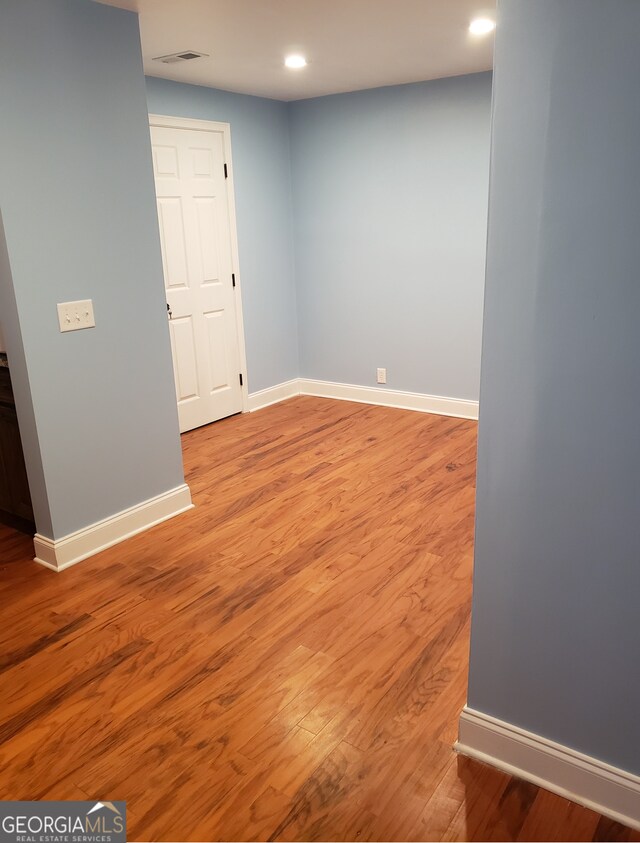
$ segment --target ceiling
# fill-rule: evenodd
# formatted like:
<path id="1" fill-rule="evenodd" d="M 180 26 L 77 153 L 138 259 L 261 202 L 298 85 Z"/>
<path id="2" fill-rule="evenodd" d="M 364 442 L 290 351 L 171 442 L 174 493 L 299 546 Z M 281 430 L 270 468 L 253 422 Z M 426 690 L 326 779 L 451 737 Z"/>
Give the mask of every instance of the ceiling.
<path id="1" fill-rule="evenodd" d="M 493 36 L 470 36 L 467 25 L 474 16 L 495 16 L 495 0 L 99 0 L 108 4 L 139 12 L 145 73 L 150 75 L 285 101 L 488 70 L 492 67 Z M 210 57 L 176 64 L 162 64 L 153 58 L 187 50 L 205 53 Z M 293 71 L 282 66 L 285 54 L 302 52 L 310 62 L 305 69 Z"/>

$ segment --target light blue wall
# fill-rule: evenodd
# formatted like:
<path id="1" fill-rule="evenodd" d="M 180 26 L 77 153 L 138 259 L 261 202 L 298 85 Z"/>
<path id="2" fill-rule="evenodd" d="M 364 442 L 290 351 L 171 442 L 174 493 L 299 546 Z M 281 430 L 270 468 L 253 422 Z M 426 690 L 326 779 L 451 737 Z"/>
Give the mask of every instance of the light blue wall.
<path id="1" fill-rule="evenodd" d="M 291 183 L 287 103 L 151 78 L 146 78 L 149 113 L 226 122 L 231 124 L 231 131 L 238 238 L 249 391 L 254 392 L 298 376 L 298 337 L 291 223 Z"/>
<path id="2" fill-rule="evenodd" d="M 475 398 L 483 242 L 489 76 L 484 75 L 289 104 L 153 79 L 143 80 L 136 16 L 86 0 L 5 0 L 0 11 L 0 143 L 0 194 L 6 241 L 0 302 L 15 383 L 39 532 L 56 539 L 180 484 L 182 476 L 149 149 L 147 111 L 231 123 L 249 385 L 252 392 L 301 375 L 370 384 L 375 366 L 388 366 L 390 387 Z M 94 299 L 97 329 L 60 336 L 54 304 L 84 296 Z M 302 297 L 298 327 L 292 208 L 292 160 L 297 187 L 298 284 Z"/>
<path id="3" fill-rule="evenodd" d="M 501 0 L 496 50 L 495 95 L 480 420 L 476 549 L 469 703 L 472 707 L 640 775 L 640 672 L 636 669 L 640 648 L 640 446 L 638 427 L 640 384 L 640 101 L 638 97 L 640 5 L 636 0 L 536 0 Z"/>
<path id="4" fill-rule="evenodd" d="M 376 367 L 387 367 L 389 388 L 474 400 L 478 399 L 487 206 L 491 84 L 490 73 L 298 101 L 290 105 L 294 212 L 301 376 L 362 385 L 375 385 Z"/>
<path id="5" fill-rule="evenodd" d="M 2 261 L 3 323 L 19 319 L 19 325 L 5 325 L 7 348 L 14 370 L 20 415 L 27 446 L 26 456 L 39 532 L 56 539 L 182 484 L 183 478 L 154 193 L 146 104 L 137 19 L 134 14 L 83 0 L 5 0 L 0 5 L 0 199 L 10 268 Z M 80 298 L 93 298 L 97 328 L 60 335 L 55 303 Z"/>
<path id="6" fill-rule="evenodd" d="M 224 121 L 231 124 L 240 259 L 250 393 L 299 376 L 368 385 L 375 384 L 375 368 L 387 367 L 390 388 L 475 400 L 478 393 L 486 221 L 491 75 L 477 75 L 286 103 L 147 77 L 148 106 L 151 113 Z"/>

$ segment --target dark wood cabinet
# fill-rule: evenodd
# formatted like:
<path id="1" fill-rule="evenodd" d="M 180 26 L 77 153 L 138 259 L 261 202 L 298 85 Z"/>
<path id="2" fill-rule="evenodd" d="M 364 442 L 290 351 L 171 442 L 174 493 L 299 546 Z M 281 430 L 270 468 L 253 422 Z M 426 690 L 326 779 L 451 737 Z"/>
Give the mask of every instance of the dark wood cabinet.
<path id="1" fill-rule="evenodd" d="M 33 532 L 33 514 L 20 434 L 18 424 L 9 371 L 5 368 L 0 368 L 0 520 L 25 531 Z"/>

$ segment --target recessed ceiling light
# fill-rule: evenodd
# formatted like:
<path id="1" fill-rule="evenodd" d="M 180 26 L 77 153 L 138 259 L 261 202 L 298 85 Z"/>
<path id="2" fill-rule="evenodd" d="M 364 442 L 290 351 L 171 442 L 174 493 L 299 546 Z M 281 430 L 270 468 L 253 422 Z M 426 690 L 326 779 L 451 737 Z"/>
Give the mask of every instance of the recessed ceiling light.
<path id="1" fill-rule="evenodd" d="M 299 69 L 304 67 L 308 64 L 304 56 L 297 54 L 286 56 L 284 63 L 286 67 L 292 69 Z"/>
<path id="2" fill-rule="evenodd" d="M 496 26 L 495 21 L 487 18 L 478 18 L 470 22 L 469 31 L 475 35 L 483 35 L 492 32 Z"/>

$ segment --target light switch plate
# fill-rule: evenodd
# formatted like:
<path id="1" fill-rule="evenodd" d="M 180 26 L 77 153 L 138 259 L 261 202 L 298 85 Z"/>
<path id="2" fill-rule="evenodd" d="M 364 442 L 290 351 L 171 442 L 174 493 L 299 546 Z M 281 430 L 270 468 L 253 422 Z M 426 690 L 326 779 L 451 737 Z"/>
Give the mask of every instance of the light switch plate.
<path id="1" fill-rule="evenodd" d="M 82 300 L 73 302 L 59 303 L 57 306 L 60 331 L 65 332 L 85 329 L 95 327 L 95 321 L 92 300 Z"/>

